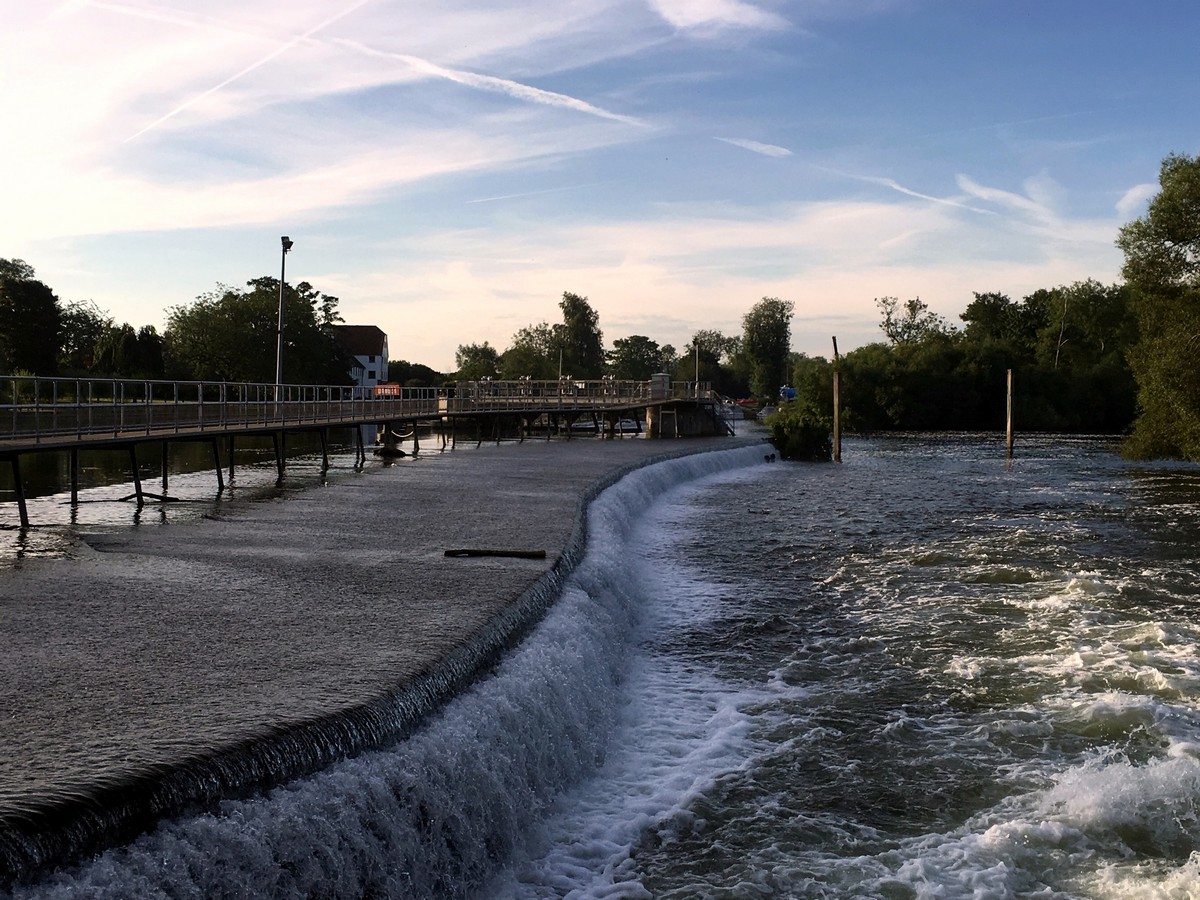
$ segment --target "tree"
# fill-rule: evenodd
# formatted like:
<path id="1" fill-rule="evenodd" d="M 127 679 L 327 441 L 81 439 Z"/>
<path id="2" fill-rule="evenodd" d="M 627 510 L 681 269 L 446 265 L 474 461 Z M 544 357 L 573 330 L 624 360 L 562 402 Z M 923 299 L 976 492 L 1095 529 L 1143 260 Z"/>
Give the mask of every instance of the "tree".
<path id="1" fill-rule="evenodd" d="M 489 377 L 495 377 L 500 367 L 500 353 L 486 341 L 482 344 L 459 345 L 456 352 L 456 379 L 464 381 L 476 381 Z"/>
<path id="2" fill-rule="evenodd" d="M 619 380 L 648 380 L 651 374 L 665 371 L 663 350 L 656 341 L 642 335 L 633 335 L 613 341 L 613 349 L 607 353 L 609 373 Z"/>
<path id="3" fill-rule="evenodd" d="M 880 325 L 885 335 L 893 345 L 915 344 L 936 333 L 949 331 L 949 327 L 943 318 L 929 310 L 927 305 L 918 298 L 908 300 L 901 306 L 900 301 L 894 297 L 876 298 L 876 304 L 884 315 Z"/>
<path id="4" fill-rule="evenodd" d="M 792 302 L 764 296 L 743 318 L 743 335 L 740 349 L 750 366 L 750 388 L 760 400 L 776 397 L 779 388 L 787 382 L 790 350 L 790 322 L 795 308 Z"/>
<path id="5" fill-rule="evenodd" d="M 162 378 L 164 373 L 163 341 L 153 326 L 144 326 L 136 331 L 128 322 L 119 327 L 110 326 L 95 344 L 93 365 L 94 371 L 113 376 L 131 378 Z"/>
<path id="6" fill-rule="evenodd" d="M 563 315 L 562 326 L 555 326 L 554 332 L 563 356 L 564 373 L 569 372 L 574 378 L 593 379 L 600 378 L 604 371 L 605 357 L 601 331 L 598 324 L 598 315 L 586 298 L 565 291 L 559 304 Z"/>
<path id="7" fill-rule="evenodd" d="M 389 360 L 388 365 L 389 379 L 405 387 L 435 387 L 445 384 L 448 379 L 447 375 L 422 364 L 409 362 L 405 360 Z"/>
<path id="8" fill-rule="evenodd" d="M 579 377 L 570 371 L 559 341 L 559 334 L 546 321 L 519 330 L 514 336 L 511 346 L 504 351 L 500 364 L 502 378 L 513 380 L 526 376 L 539 380 L 555 380 L 560 373 Z"/>
<path id="9" fill-rule="evenodd" d="M 170 308 L 165 341 L 168 366 L 173 376 L 192 379 L 268 383 L 275 382 L 276 339 L 279 299 L 279 280 L 267 276 L 248 281 L 249 291 L 218 285 L 217 290 L 201 296 L 192 304 Z M 349 384 L 349 363 L 330 331 L 321 327 L 341 320 L 336 311 L 338 300 L 315 290 L 308 282 L 286 286 L 284 293 L 283 382 L 295 384 Z"/>
<path id="10" fill-rule="evenodd" d="M 35 276 L 35 269 L 22 259 L 6 259 L 0 258 L 0 280 L 15 280 L 19 281 L 34 280 Z"/>
<path id="11" fill-rule="evenodd" d="M 1116 244 L 1125 255 L 1123 269 L 1137 321 L 1139 336 L 1128 357 L 1138 388 L 1138 415 L 1125 449 L 1128 454 L 1139 458 L 1172 457 L 1200 461 L 1200 369 L 1195 362 L 1200 349 L 1200 158 L 1172 154 L 1162 161 L 1159 180 L 1160 190 L 1151 200 L 1146 214 L 1121 228 Z"/>
<path id="12" fill-rule="evenodd" d="M 46 376 L 57 374 L 61 326 L 61 307 L 58 299 L 48 286 L 34 278 L 35 271 L 24 260 L 0 260 L 0 370 L 11 373 L 20 371 Z"/>
<path id="13" fill-rule="evenodd" d="M 60 370 L 74 374 L 81 374 L 93 368 L 96 345 L 113 325 L 113 320 L 92 301 L 80 302 L 69 302 L 61 308 L 61 326 Z"/>

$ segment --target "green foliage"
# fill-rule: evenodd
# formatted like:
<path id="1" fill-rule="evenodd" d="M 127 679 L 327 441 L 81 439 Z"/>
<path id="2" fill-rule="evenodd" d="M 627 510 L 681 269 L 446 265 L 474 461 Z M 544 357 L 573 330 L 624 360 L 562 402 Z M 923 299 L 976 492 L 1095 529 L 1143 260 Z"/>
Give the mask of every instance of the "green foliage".
<path id="1" fill-rule="evenodd" d="M 546 322 L 520 329 L 513 337 L 512 343 L 502 356 L 500 366 L 502 379 L 513 380 L 526 376 L 539 380 L 555 380 L 560 372 L 577 377 L 567 366 L 565 353 L 561 351 L 555 330 Z"/>
<path id="2" fill-rule="evenodd" d="M 21 260 L 0 260 L 0 371 L 12 373 L 21 370 L 44 376 L 56 374 L 58 369 L 59 347 L 62 328 L 60 302 L 50 288 L 34 278 L 34 269 Z"/>
<path id="3" fill-rule="evenodd" d="M 710 383 L 715 391 L 723 395 L 742 397 L 749 395 L 749 387 L 746 379 L 739 376 L 734 365 L 742 340 L 735 336 L 725 336 L 720 331 L 708 329 L 695 332 L 690 342 L 674 363 L 663 370 L 670 372 L 674 380 L 689 382 L 697 380 Z"/>
<path id="4" fill-rule="evenodd" d="M 1160 171 L 1160 192 L 1151 200 L 1146 215 L 1122 227 L 1116 244 L 1126 254 L 1123 269 L 1137 321 L 1138 338 L 1128 358 L 1138 387 L 1138 416 L 1124 452 L 1136 458 L 1170 457 L 1200 461 L 1200 368 L 1195 364 L 1200 348 L 1200 158 L 1173 154 L 1164 159 Z"/>
<path id="5" fill-rule="evenodd" d="M 796 402 L 789 402 L 780 407 L 778 411 L 767 418 L 767 424 L 771 431 L 771 441 L 782 458 L 790 460 L 813 461 L 832 461 L 831 419 L 814 411 L 810 406 Z"/>
<path id="6" fill-rule="evenodd" d="M 423 364 L 416 364 L 403 360 L 389 360 L 388 365 L 389 379 L 405 387 L 438 387 L 450 380 L 446 374 L 438 372 Z"/>
<path id="7" fill-rule="evenodd" d="M 743 334 L 740 351 L 748 363 L 750 387 L 753 393 L 760 398 L 775 397 L 779 388 L 787 382 L 790 351 L 790 323 L 794 310 L 794 303 L 764 296 L 743 318 Z"/>
<path id="8" fill-rule="evenodd" d="M 1048 290 L 1040 290 L 1016 303 L 1002 293 L 977 293 L 962 315 L 964 330 L 953 330 L 916 300 L 902 306 L 891 297 L 880 302 L 884 315 L 881 325 L 890 342 L 867 345 L 847 354 L 842 361 L 842 423 L 848 431 L 909 430 L 996 430 L 1004 428 L 1007 369 L 1015 371 L 1015 419 L 1018 429 L 1114 433 L 1126 430 L 1133 416 L 1134 385 L 1125 354 L 1137 334 L 1126 289 L 1087 281 Z"/>
<path id="9" fill-rule="evenodd" d="M 268 276 L 247 281 L 248 291 L 219 285 L 216 291 L 198 297 L 193 304 L 170 308 L 165 339 L 169 373 L 176 378 L 274 383 L 279 299 L 279 281 Z M 306 281 L 284 289 L 283 382 L 295 384 L 349 384 L 349 363 L 332 334 L 321 326 L 340 320 L 336 313 L 337 298 L 319 293 Z"/>
<path id="10" fill-rule="evenodd" d="M 0 280 L 14 280 L 18 281 L 35 280 L 35 269 L 22 259 L 6 259 L 0 258 Z"/>
<path id="11" fill-rule="evenodd" d="M 881 329 L 893 345 L 906 345 L 919 343 L 938 334 L 948 332 L 948 326 L 943 318 L 929 310 L 927 305 L 918 298 L 909 299 L 901 306 L 900 301 L 894 297 L 876 298 L 876 304 L 884 315 L 881 325 Z"/>
<path id="12" fill-rule="evenodd" d="M 554 333 L 559 347 L 562 351 L 564 372 L 570 372 L 574 378 L 589 379 L 599 378 L 604 374 L 605 358 L 598 315 L 586 298 L 565 291 L 559 305 L 563 315 L 563 323 L 554 327 Z"/>
<path id="13" fill-rule="evenodd" d="M 477 381 L 486 378 L 494 378 L 500 367 L 500 353 L 486 341 L 480 344 L 459 345 L 456 351 L 456 379 L 466 381 Z"/>
<path id="14" fill-rule="evenodd" d="M 92 369 L 94 364 L 96 345 L 114 324 L 112 318 L 105 313 L 92 301 L 80 302 L 69 302 L 62 306 L 61 317 L 62 328 L 60 354 L 60 371 L 66 374 L 83 374 Z"/>
<path id="15" fill-rule="evenodd" d="M 164 377 L 164 347 L 163 340 L 152 326 L 144 326 L 136 332 L 130 324 L 126 323 L 119 327 L 110 326 L 95 343 L 93 364 L 92 368 L 94 372 L 118 377 L 158 379 Z"/>
<path id="16" fill-rule="evenodd" d="M 608 371 L 613 377 L 622 380 L 647 380 L 652 374 L 665 371 L 663 350 L 657 342 L 643 335 L 632 335 L 628 338 L 616 339 L 613 343 L 613 349 L 607 353 Z"/>

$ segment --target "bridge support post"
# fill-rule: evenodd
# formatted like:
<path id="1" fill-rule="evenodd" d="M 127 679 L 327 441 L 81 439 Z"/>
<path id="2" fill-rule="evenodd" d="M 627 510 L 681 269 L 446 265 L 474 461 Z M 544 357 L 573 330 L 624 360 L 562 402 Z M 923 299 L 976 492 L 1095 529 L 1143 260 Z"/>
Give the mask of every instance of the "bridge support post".
<path id="1" fill-rule="evenodd" d="M 78 476 L 79 466 L 79 453 L 78 448 L 71 448 L 69 455 L 69 470 L 71 498 L 71 505 L 73 508 L 78 506 L 78 500 L 79 480 Z"/>
<path id="2" fill-rule="evenodd" d="M 272 432 L 272 439 L 276 460 L 278 480 L 284 479 L 284 470 L 285 466 L 283 453 L 284 449 L 283 442 L 284 436 L 282 432 Z"/>
<path id="3" fill-rule="evenodd" d="M 15 454 L 10 457 L 10 461 L 15 495 L 17 500 L 20 525 L 21 529 L 28 529 L 30 524 L 19 464 L 19 457 Z"/>
<path id="4" fill-rule="evenodd" d="M 420 447 L 418 431 L 418 424 L 416 420 L 412 421 L 413 437 L 413 455 L 416 456 L 419 452 Z"/>
<path id="5" fill-rule="evenodd" d="M 327 429 L 322 428 L 318 430 L 318 434 L 321 446 L 322 456 L 322 476 L 326 473 L 330 467 L 328 451 Z"/>
<path id="6" fill-rule="evenodd" d="M 140 509 L 144 506 L 144 496 L 136 454 L 136 445 L 130 445 L 128 449 L 129 454 L 131 471 L 134 484 L 137 507 Z"/>
<path id="7" fill-rule="evenodd" d="M 228 439 L 228 474 L 231 481 L 234 477 L 235 471 L 235 463 L 234 459 L 235 451 L 235 439 L 233 435 L 230 435 Z"/>
<path id="8" fill-rule="evenodd" d="M 224 485 L 221 462 L 219 455 L 219 443 L 217 438 L 213 438 L 211 442 L 211 447 L 213 456 L 214 468 L 216 473 L 218 484 L 218 493 L 224 492 Z M 231 459 L 230 466 L 232 478 L 232 445 L 231 448 Z"/>
<path id="9" fill-rule="evenodd" d="M 168 493 L 168 469 L 169 455 L 168 451 L 169 445 L 169 441 L 163 441 L 161 448 L 161 472 L 162 492 L 164 499 Z"/>

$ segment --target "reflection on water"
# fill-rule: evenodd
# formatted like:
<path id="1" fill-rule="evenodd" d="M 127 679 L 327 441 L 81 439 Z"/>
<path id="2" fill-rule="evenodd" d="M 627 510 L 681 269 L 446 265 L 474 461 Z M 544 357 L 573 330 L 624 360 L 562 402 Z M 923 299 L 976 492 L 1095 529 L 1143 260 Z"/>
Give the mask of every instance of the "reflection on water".
<path id="1" fill-rule="evenodd" d="M 165 491 L 163 470 L 164 444 L 151 442 L 136 446 L 138 470 L 147 504 L 138 509 L 128 450 L 81 450 L 78 468 L 78 505 L 71 504 L 69 452 L 24 453 L 19 462 L 31 528 L 21 529 L 11 466 L 0 464 L 0 567 L 26 557 L 70 555 L 81 531 L 111 531 L 212 516 L 225 503 L 278 497 L 288 492 L 306 489 L 355 468 L 353 432 L 332 432 L 328 449 L 330 470 L 324 473 L 320 438 L 306 432 L 286 436 L 286 478 L 279 482 L 274 449 L 270 436 L 238 436 L 231 470 L 228 441 L 217 443 L 223 490 L 219 489 L 213 445 L 210 441 L 176 442 L 167 445 Z M 372 460 L 369 465 L 391 464 L 391 460 Z"/>

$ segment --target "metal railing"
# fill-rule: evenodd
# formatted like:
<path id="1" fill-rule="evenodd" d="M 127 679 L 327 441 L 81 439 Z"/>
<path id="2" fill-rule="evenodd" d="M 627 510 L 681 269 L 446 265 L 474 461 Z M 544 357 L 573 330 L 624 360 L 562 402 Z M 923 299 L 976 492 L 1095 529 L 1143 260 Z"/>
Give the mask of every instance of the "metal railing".
<path id="1" fill-rule="evenodd" d="M 574 379 L 458 382 L 453 388 L 408 388 L 389 385 L 370 387 L 182 381 L 47 378 L 24 376 L 0 376 L 0 443 L 35 444 L 73 439 L 138 438 L 183 434 L 381 422 L 405 419 L 494 412 L 548 413 L 631 406 L 682 399 L 709 399 L 713 395 L 707 383 L 652 381 L 584 380 Z"/>

